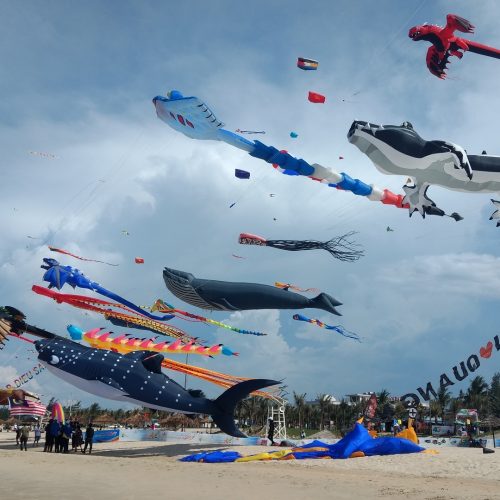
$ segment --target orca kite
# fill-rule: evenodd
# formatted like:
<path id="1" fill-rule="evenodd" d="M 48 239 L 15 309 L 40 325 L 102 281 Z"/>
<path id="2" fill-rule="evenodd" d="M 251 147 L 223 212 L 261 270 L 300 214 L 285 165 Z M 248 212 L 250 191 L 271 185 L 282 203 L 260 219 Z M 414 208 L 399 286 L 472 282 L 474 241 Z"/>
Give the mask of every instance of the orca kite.
<path id="1" fill-rule="evenodd" d="M 369 157 L 381 173 L 409 177 L 414 181 L 413 185 L 407 183 L 403 188 L 406 194 L 403 203 L 408 204 L 410 213 L 417 211 L 423 216 L 427 214 L 438 215 L 446 215 L 427 195 L 428 186 L 437 185 L 453 190 L 469 192 L 500 192 L 500 156 L 493 156 L 485 154 L 477 155 L 468 155 L 465 149 L 451 142 L 440 140 L 423 140 L 408 121 L 399 126 L 391 125 L 379 125 L 363 121 L 353 121 L 348 134 L 348 140 Z M 463 218 L 454 212 L 449 216 L 457 220 Z"/>

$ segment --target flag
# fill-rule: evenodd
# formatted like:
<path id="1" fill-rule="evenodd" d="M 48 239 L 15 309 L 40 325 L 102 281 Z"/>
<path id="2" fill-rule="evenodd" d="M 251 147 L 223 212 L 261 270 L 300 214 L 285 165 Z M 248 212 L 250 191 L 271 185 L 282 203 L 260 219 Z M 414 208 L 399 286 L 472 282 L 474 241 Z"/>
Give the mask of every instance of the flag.
<path id="1" fill-rule="evenodd" d="M 24 416 L 45 416 L 46 410 L 46 406 L 39 402 L 26 400 L 22 401 L 17 400 L 11 397 L 9 400 L 9 413 L 11 417 Z"/>
<path id="2" fill-rule="evenodd" d="M 367 407 L 366 407 L 364 415 L 369 419 L 373 419 L 375 415 L 377 407 L 377 398 L 375 394 L 372 394 L 369 399 Z"/>
<path id="3" fill-rule="evenodd" d="M 299 57 L 297 61 L 297 67 L 303 70 L 317 70 L 319 63 L 318 61 L 310 59 Z"/>
<path id="4" fill-rule="evenodd" d="M 309 91 L 308 96 L 308 100 L 313 103 L 325 103 L 326 97 L 318 93 L 313 92 Z"/>

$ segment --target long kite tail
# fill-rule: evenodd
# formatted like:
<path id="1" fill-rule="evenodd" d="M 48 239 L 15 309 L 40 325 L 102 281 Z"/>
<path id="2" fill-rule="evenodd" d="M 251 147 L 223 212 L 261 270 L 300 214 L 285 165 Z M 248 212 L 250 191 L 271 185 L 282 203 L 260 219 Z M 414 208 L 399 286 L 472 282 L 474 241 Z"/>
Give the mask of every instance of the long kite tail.
<path id="1" fill-rule="evenodd" d="M 463 39 L 466 43 L 469 51 L 477 54 L 495 58 L 500 59 L 500 49 L 489 46 L 468 40 Z"/>
<path id="2" fill-rule="evenodd" d="M 119 266 L 119 264 L 113 264 L 108 262 L 87 258 L 85 258 L 69 252 L 63 249 L 62 249 L 55 247 L 49 245 L 48 247 L 50 251 L 56 252 L 59 253 L 73 257 L 82 261 L 85 261 L 99 263 L 105 264 L 111 266 Z"/>
<path id="3" fill-rule="evenodd" d="M 358 244 L 350 240 L 350 239 L 356 232 L 349 232 L 345 234 L 324 242 L 316 240 L 271 240 L 255 235 L 248 233 L 240 233 L 238 241 L 241 244 L 262 246 L 266 246 L 288 251 L 295 251 L 316 250 L 320 249 L 325 250 L 330 253 L 333 257 L 342 261 L 352 262 L 357 260 L 364 255 L 364 251 L 360 249 Z"/>
<path id="4" fill-rule="evenodd" d="M 114 303 L 91 297 L 73 294 L 65 294 L 36 285 L 32 285 L 32 290 L 36 293 L 50 298 L 59 303 L 66 303 L 74 307 L 104 315 L 104 317 L 113 323 L 116 321 L 120 326 L 128 326 L 152 331 L 188 342 L 195 341 L 199 344 L 203 344 L 200 340 L 192 337 L 182 330 L 176 327 L 161 322 L 155 321 L 143 316 L 136 315 L 135 311 L 129 309 L 122 304 Z"/>
<path id="5" fill-rule="evenodd" d="M 173 307 L 167 304 L 160 299 L 158 299 L 150 309 L 152 312 L 157 311 L 164 313 L 172 313 L 179 317 L 189 318 L 193 320 L 206 323 L 238 333 L 257 336 L 266 336 L 267 334 L 261 332 L 251 331 L 234 327 L 218 321 L 185 311 Z"/>

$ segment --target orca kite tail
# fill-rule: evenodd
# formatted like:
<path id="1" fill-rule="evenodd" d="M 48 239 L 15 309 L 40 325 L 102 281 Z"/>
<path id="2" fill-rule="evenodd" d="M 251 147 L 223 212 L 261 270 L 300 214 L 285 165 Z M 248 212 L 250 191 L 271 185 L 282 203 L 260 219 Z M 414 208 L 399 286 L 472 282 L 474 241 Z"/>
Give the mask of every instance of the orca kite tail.
<path id="1" fill-rule="evenodd" d="M 339 316 L 343 315 L 337 311 L 335 307 L 343 304 L 337 300 L 329 295 L 325 293 L 321 293 L 316 297 L 310 300 L 315 308 L 321 309 Z"/>
<path id="2" fill-rule="evenodd" d="M 215 424 L 219 427 L 222 432 L 234 437 L 248 437 L 236 427 L 234 420 L 234 411 L 236 406 L 239 401 L 245 398 L 252 392 L 281 383 L 279 381 L 264 379 L 251 379 L 237 384 L 226 390 L 223 394 L 213 401 L 216 412 L 211 415 Z"/>

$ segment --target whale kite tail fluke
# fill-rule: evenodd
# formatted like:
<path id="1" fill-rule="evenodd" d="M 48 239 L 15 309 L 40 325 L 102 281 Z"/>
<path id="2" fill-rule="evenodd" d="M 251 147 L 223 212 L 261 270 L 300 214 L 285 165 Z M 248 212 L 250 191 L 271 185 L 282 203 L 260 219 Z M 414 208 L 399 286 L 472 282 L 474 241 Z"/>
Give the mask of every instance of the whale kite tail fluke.
<path id="1" fill-rule="evenodd" d="M 226 390 L 223 394 L 213 401 L 216 409 L 216 413 L 212 415 L 213 420 L 222 432 L 234 437 L 248 437 L 236 427 L 234 420 L 234 411 L 238 402 L 246 397 L 251 393 L 257 390 L 280 384 L 279 381 L 264 379 L 251 379 L 237 384 Z"/>
<path id="2" fill-rule="evenodd" d="M 321 293 L 316 297 L 310 300 L 313 305 L 312 307 L 324 310 L 339 316 L 343 315 L 334 308 L 338 306 L 343 304 L 329 295 L 325 293 Z"/>

